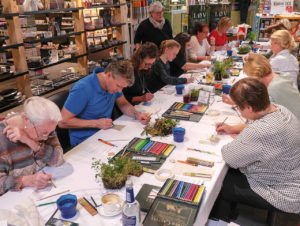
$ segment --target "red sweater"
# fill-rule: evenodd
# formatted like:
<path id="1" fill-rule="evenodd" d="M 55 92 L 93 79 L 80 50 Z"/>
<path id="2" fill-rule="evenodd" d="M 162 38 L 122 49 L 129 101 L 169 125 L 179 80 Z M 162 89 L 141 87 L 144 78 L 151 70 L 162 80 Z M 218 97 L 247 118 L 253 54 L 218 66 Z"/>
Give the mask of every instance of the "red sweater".
<path id="1" fill-rule="evenodd" d="M 213 30 L 210 34 L 208 39 L 210 43 L 210 38 L 213 37 L 215 38 L 215 45 L 218 46 L 222 46 L 226 44 L 227 44 L 228 39 L 227 38 L 226 33 L 224 33 L 221 37 L 219 34 L 217 30 L 215 30 L 217 29 Z"/>

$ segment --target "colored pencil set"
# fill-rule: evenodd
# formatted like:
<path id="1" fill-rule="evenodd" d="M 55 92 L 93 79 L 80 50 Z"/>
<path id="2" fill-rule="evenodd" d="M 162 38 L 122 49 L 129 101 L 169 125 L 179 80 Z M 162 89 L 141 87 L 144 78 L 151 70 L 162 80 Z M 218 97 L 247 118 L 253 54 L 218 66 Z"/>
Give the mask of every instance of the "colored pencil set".
<path id="1" fill-rule="evenodd" d="M 131 144 L 128 149 L 128 150 L 132 150 L 141 154 L 148 154 L 161 155 L 168 156 L 175 147 L 175 146 L 170 144 L 153 141 L 149 139 L 134 138 L 137 139 L 133 142 Z"/>
<path id="2" fill-rule="evenodd" d="M 200 113 L 204 113 L 206 111 L 207 107 L 206 105 L 201 105 L 187 104 L 178 102 L 173 105 L 173 109 L 178 110 L 183 110 L 191 112 Z"/>
<path id="3" fill-rule="evenodd" d="M 177 180 L 169 179 L 165 182 L 165 183 L 161 190 L 160 189 L 159 195 L 162 196 L 172 199 L 176 199 L 182 201 L 191 203 L 197 205 L 199 204 L 204 193 L 204 186 Z"/>

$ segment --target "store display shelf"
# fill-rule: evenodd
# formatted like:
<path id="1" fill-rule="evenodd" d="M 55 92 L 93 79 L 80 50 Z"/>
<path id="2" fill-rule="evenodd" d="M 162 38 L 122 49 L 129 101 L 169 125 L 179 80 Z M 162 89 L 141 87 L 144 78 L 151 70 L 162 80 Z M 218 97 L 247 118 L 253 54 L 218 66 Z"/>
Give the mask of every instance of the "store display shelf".
<path id="1" fill-rule="evenodd" d="M 1 113 L 16 107 L 22 104 L 23 103 L 14 102 L 9 104 L 8 104 L 2 107 L 0 107 L 0 113 Z"/>
<path id="2" fill-rule="evenodd" d="M 4 76 L 0 76 L 0 82 L 6 81 L 12 79 L 22 76 L 29 73 L 28 72 L 28 71 L 24 72 L 23 72 L 15 74 L 9 74 Z"/>
<path id="3" fill-rule="evenodd" d="M 7 49 L 12 49 L 17 48 L 24 45 L 24 43 L 17 43 L 19 44 L 14 44 L 0 47 L 0 52 L 2 52 Z"/>
<path id="4" fill-rule="evenodd" d="M 18 13 L 3 13 L 5 14 L 0 14 L 0 18 L 8 18 L 9 19 L 15 16 L 18 16 L 20 14 Z"/>
<path id="5" fill-rule="evenodd" d="M 61 8 L 56 9 L 44 10 L 36 11 L 24 12 L 24 14 L 22 14 L 22 16 L 42 14 L 45 14 L 57 12 L 65 12 L 72 11 L 72 12 L 81 10 L 82 9 L 84 8 L 82 7 L 78 7 L 76 8 L 67 8 L 59 9 Z"/>
<path id="6" fill-rule="evenodd" d="M 35 68 L 29 68 L 30 71 L 37 71 L 50 67 L 66 62 L 74 60 L 82 57 L 87 56 L 87 53 L 83 54 L 82 54 L 72 57 L 63 59 L 63 60 L 58 61 L 54 63 L 51 63 L 47 65 Z"/>
<path id="7" fill-rule="evenodd" d="M 86 31 L 81 31 L 77 32 L 70 32 L 64 35 L 62 35 L 46 38 L 38 39 L 36 40 L 24 41 L 24 43 L 28 43 L 31 44 L 41 42 L 47 42 L 52 41 L 58 39 L 67 38 L 74 35 L 78 35 L 83 33 Z"/>
<path id="8" fill-rule="evenodd" d="M 126 3 L 121 3 L 123 4 L 113 4 L 99 5 L 95 5 L 87 7 L 86 9 L 97 8 L 107 8 L 112 7 L 110 8 L 114 7 L 118 7 L 126 5 Z"/>
<path id="9" fill-rule="evenodd" d="M 107 47 L 101 48 L 93 48 L 88 50 L 89 53 L 93 53 L 101 51 L 115 47 L 120 46 L 128 42 L 126 41 L 122 41 L 124 42 L 121 42 L 117 44 L 111 45 Z"/>
<path id="10" fill-rule="evenodd" d="M 121 23 L 119 24 L 112 25 L 108 26 L 105 26 L 100 28 L 88 29 L 84 30 L 87 32 L 92 32 L 97 30 L 101 30 L 109 28 L 118 27 L 120 27 L 127 24 L 125 23 Z"/>

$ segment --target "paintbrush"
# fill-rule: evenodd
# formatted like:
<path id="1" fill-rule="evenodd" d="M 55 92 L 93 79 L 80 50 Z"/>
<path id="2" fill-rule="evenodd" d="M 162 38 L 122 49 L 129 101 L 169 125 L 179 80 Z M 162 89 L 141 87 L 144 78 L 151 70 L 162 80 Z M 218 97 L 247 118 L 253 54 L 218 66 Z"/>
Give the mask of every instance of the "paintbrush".
<path id="1" fill-rule="evenodd" d="M 36 160 L 35 158 L 34 160 L 36 164 L 40 169 L 43 174 L 47 174 L 45 172 L 40 166 Z M 52 178 L 51 177 L 50 181 L 54 188 L 56 188 L 56 185 L 54 183 Z"/>
<path id="2" fill-rule="evenodd" d="M 183 175 L 185 176 L 200 177 L 207 178 L 211 179 L 212 175 L 212 174 L 197 173 L 189 172 L 184 172 Z"/>
<path id="3" fill-rule="evenodd" d="M 215 141 L 216 140 L 217 132 L 216 130 L 210 137 L 209 140 L 211 141 Z M 217 125 L 219 126 L 215 129 L 222 127 L 228 118 L 227 116 L 220 125 Z"/>

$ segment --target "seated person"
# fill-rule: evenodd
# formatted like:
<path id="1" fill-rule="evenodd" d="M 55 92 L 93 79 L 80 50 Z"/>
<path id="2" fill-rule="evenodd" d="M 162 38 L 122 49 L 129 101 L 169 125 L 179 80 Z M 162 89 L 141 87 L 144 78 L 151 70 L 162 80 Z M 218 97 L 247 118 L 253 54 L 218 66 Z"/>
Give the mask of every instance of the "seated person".
<path id="1" fill-rule="evenodd" d="M 190 49 L 190 43 L 191 37 L 188 33 L 181 32 L 173 39 L 178 42 L 181 46 L 181 48 L 176 57 L 171 63 L 170 61 L 170 70 L 171 76 L 178 77 L 186 71 L 189 70 L 195 70 L 205 68 L 209 68 L 211 64 L 201 64 L 189 62 L 186 61 L 186 49 Z"/>
<path id="2" fill-rule="evenodd" d="M 271 47 L 273 54 L 270 59 L 270 63 L 272 68 L 272 71 L 276 73 L 279 72 L 288 72 L 290 75 L 293 81 L 295 86 L 298 87 L 299 62 L 298 61 L 295 56 L 291 54 L 291 51 L 296 48 L 297 48 L 297 45 L 294 40 L 290 33 L 286 30 L 278 30 L 271 35 Z"/>
<path id="3" fill-rule="evenodd" d="M 212 31 L 211 32 L 208 39 L 211 45 L 214 45 L 214 43 L 216 47 L 214 48 L 217 50 L 227 50 L 231 49 L 231 47 L 227 45 L 228 41 L 226 33 L 227 32 L 229 28 L 233 26 L 233 24 L 230 18 L 226 17 L 222 17 L 219 21 L 216 29 Z"/>
<path id="4" fill-rule="evenodd" d="M 284 73 L 278 74 L 273 73 L 271 66 L 268 60 L 263 56 L 259 54 L 254 53 L 249 55 L 248 59 L 244 65 L 243 71 L 250 77 L 256 78 L 266 85 L 272 103 L 279 104 L 285 107 L 293 113 L 298 119 L 300 122 L 300 105 L 294 103 L 300 103 L 300 94 L 298 90 L 293 86 L 293 83 L 288 73 Z M 224 94 L 223 96 L 223 102 L 230 104 L 234 104 L 232 100 Z"/>
<path id="5" fill-rule="evenodd" d="M 150 93 L 147 87 L 147 78 L 149 75 L 149 70 L 150 70 L 158 55 L 158 49 L 155 44 L 150 42 L 146 42 L 146 43 L 141 45 L 139 49 L 136 50 L 133 54 L 131 61 L 133 65 L 134 69 L 134 73 L 135 81 L 133 85 L 129 87 L 126 87 L 123 91 L 125 97 L 129 102 L 133 104 L 137 104 L 141 102 L 146 102 L 151 101 L 154 96 L 152 93 Z"/>
<path id="6" fill-rule="evenodd" d="M 207 24 L 203 23 L 196 23 L 194 28 L 193 31 L 194 35 L 191 38 L 190 42 L 189 55 L 189 59 L 194 62 L 198 62 L 204 60 L 211 60 L 211 56 L 210 55 L 215 49 L 215 38 L 211 36 L 211 45 L 209 44 L 207 39 L 209 31 L 209 28 Z"/>
<path id="7" fill-rule="evenodd" d="M 181 46 L 177 41 L 173 40 L 166 40 L 162 42 L 161 47 L 160 49 L 161 53 L 160 57 L 156 60 L 152 68 L 151 75 L 151 81 L 149 81 L 149 87 L 148 85 L 149 91 L 153 93 L 157 91 L 167 84 L 174 85 L 190 83 L 194 81 L 194 78 L 178 78 L 170 75 L 170 66 L 169 62 L 172 62 L 176 57 L 181 47 Z"/>
<path id="8" fill-rule="evenodd" d="M 62 110 L 62 121 L 58 122 L 61 128 L 69 128 L 70 140 L 71 145 L 75 146 L 88 138 L 101 129 L 108 129 L 112 127 L 111 115 L 115 102 L 121 111 L 128 116 L 139 120 L 142 124 L 147 124 L 150 119 L 149 115 L 138 112 L 133 107 L 125 98 L 122 92 L 123 88 L 134 83 L 134 78 L 133 69 L 131 63 L 125 60 L 112 62 L 107 66 L 104 72 L 101 68 L 96 69 L 93 73 L 83 78 L 74 84 L 70 91 L 68 98 Z"/>
<path id="9" fill-rule="evenodd" d="M 263 209 L 278 209 L 285 212 L 292 213 L 300 213 L 300 123 L 294 115 L 287 109 L 280 105 L 274 105 L 270 103 L 269 96 L 265 85 L 258 80 L 253 78 L 244 78 L 233 85 L 230 91 L 230 96 L 236 105 L 241 115 L 249 121 L 246 127 L 237 129 L 236 126 L 223 125 L 217 124 L 216 129 L 218 133 L 235 134 L 239 135 L 229 144 L 223 146 L 221 150 L 224 161 L 231 167 L 228 172 L 223 182 L 221 190 L 212 210 L 211 216 L 222 220 L 228 222 L 230 221 L 230 214 L 233 207 L 240 203 Z"/>
<path id="10" fill-rule="evenodd" d="M 52 178 L 50 174 L 45 174 L 38 171 L 47 166 L 59 166 L 64 162 L 63 157 L 63 151 L 55 132 L 54 131 L 58 123 L 61 119 L 61 114 L 59 109 L 54 103 L 47 99 L 40 97 L 32 97 L 27 99 L 23 105 L 24 109 L 24 113 L 15 114 L 11 115 L 0 123 L 0 143 L 0 195 L 1 195 L 10 190 L 18 191 L 25 187 L 34 187 L 37 189 L 41 189 L 47 187 L 50 183 Z"/>

